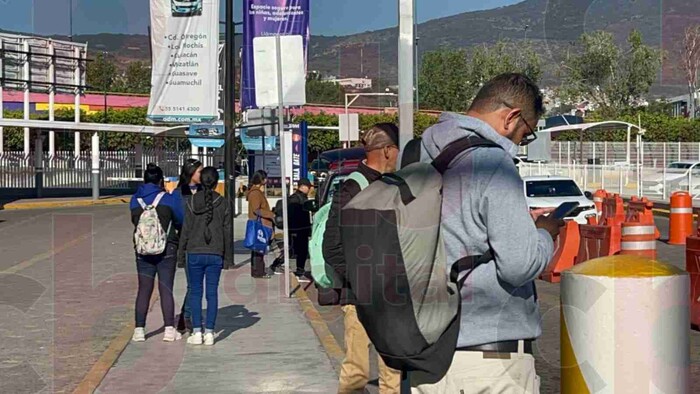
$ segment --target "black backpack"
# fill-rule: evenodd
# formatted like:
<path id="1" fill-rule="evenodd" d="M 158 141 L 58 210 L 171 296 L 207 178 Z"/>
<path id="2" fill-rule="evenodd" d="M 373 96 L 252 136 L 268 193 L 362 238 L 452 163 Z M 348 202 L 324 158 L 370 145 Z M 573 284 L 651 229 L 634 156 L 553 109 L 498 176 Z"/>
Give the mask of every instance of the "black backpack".
<path id="1" fill-rule="evenodd" d="M 442 379 L 451 365 L 457 343 L 460 328 L 461 306 L 460 290 L 466 279 L 476 266 L 492 260 L 491 255 L 466 257 L 456 262 L 447 262 L 441 233 L 442 177 L 456 157 L 465 151 L 479 147 L 500 147 L 495 143 L 477 137 L 466 137 L 449 144 L 432 164 L 414 163 L 393 174 L 386 174 L 357 195 L 342 209 L 341 232 L 347 271 L 346 278 L 356 299 L 357 314 L 375 348 L 390 368 L 422 375 L 421 381 L 434 383 Z M 467 271 L 466 275 L 458 279 L 459 273 Z"/>
<path id="2" fill-rule="evenodd" d="M 274 210 L 275 216 L 274 220 L 274 224 L 276 228 L 281 230 L 284 229 L 283 214 L 283 202 L 281 198 L 276 204 Z"/>

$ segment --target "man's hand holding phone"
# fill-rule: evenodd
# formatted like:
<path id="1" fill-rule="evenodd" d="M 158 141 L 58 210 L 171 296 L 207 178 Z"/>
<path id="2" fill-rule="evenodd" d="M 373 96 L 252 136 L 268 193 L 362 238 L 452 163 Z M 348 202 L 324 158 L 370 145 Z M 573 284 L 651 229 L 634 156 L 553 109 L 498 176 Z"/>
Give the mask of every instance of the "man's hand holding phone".
<path id="1" fill-rule="evenodd" d="M 539 229 L 545 229 L 555 241 L 559 234 L 561 229 L 565 224 L 563 219 L 574 211 L 579 205 L 579 203 L 573 202 L 562 203 L 557 209 L 539 210 L 534 210 L 530 212 L 534 219 L 537 213 L 537 217 L 535 220 L 536 227 Z"/>

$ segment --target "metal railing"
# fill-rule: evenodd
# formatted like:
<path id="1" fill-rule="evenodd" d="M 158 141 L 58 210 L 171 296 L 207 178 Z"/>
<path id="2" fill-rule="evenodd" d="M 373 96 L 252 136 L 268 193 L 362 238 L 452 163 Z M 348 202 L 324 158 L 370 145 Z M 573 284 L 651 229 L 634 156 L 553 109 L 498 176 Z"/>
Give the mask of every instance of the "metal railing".
<path id="1" fill-rule="evenodd" d="M 51 157 L 47 151 L 43 153 L 41 170 L 37 168 L 34 154 L 25 156 L 23 152 L 13 152 L 7 151 L 0 154 L 0 189 L 31 189 L 37 187 L 36 181 L 38 176 L 42 179 L 41 187 L 51 189 L 89 189 L 92 185 L 92 159 L 90 151 L 83 151 L 76 157 L 72 151 L 58 151 Z M 178 177 L 182 164 L 193 155 L 190 151 L 170 151 L 154 149 L 143 150 L 140 162 L 137 158 L 137 154 L 133 151 L 100 151 L 100 189 L 133 189 L 133 180 L 139 179 L 138 172 L 145 169 L 148 163 L 156 163 L 162 168 L 166 177 Z M 200 154 L 195 157 L 207 165 L 215 165 L 216 156 L 213 152 L 206 155 Z"/>

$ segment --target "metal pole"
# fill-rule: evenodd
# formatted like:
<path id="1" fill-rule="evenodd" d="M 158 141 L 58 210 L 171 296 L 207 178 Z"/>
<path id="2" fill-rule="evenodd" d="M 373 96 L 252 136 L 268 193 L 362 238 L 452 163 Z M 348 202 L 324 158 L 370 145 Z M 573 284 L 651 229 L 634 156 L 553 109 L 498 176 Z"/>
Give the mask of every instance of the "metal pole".
<path id="1" fill-rule="evenodd" d="M 4 116 L 3 89 L 3 85 L 4 84 L 0 83 L 0 121 Z M 4 128 L 0 125 L 0 154 L 4 153 Z M 0 78 L 4 78 L 3 56 L 0 56 Z M 4 49 L 3 48 L 3 41 L 0 37 L 0 50 Z"/>
<path id="2" fill-rule="evenodd" d="M 414 119 L 413 120 L 414 110 L 413 102 L 414 94 L 413 89 L 414 71 L 413 66 L 414 58 L 413 54 L 415 45 L 414 34 L 414 7 L 413 0 L 399 0 L 399 32 L 398 47 L 399 53 L 398 58 L 399 72 L 399 121 L 400 135 L 399 139 L 401 152 L 409 141 L 413 139 Z"/>
<path id="3" fill-rule="evenodd" d="M 23 72 L 25 83 L 23 104 L 23 114 L 24 120 L 30 120 L 30 85 L 31 81 L 30 54 L 29 55 L 30 50 L 29 41 L 24 41 L 23 50 L 25 53 L 25 60 L 23 66 Z M 28 157 L 30 153 L 30 129 L 26 126 L 24 129 L 24 156 Z"/>
<path id="4" fill-rule="evenodd" d="M 98 200 L 100 195 L 100 164 L 99 141 L 99 136 L 98 132 L 94 132 L 92 138 L 92 179 L 92 196 L 93 200 Z"/>
<path id="5" fill-rule="evenodd" d="M 44 171 L 43 162 L 43 140 L 41 135 L 41 131 L 37 130 L 36 135 L 34 156 L 35 154 L 35 180 L 36 198 L 43 198 L 43 175 Z"/>
<path id="6" fill-rule="evenodd" d="M 81 65 L 82 55 L 79 48 L 75 48 L 74 52 L 74 56 L 76 59 L 75 75 L 74 76 L 75 80 L 74 82 L 76 86 L 81 86 Z M 74 104 L 75 123 L 80 123 L 81 114 L 80 109 L 80 88 L 76 87 L 75 91 Z M 75 131 L 74 136 L 74 155 L 76 159 L 80 156 L 80 132 Z"/>
<path id="7" fill-rule="evenodd" d="M 664 142 L 663 147 L 663 166 L 662 164 L 663 169 L 662 190 L 663 196 L 662 196 L 664 201 L 666 200 L 668 192 L 667 190 L 666 183 L 666 176 L 667 172 L 666 167 L 667 154 L 666 149 L 666 145 Z"/>
<path id="8" fill-rule="evenodd" d="M 49 45 L 49 54 L 51 55 L 50 62 L 49 73 L 50 83 L 52 84 L 49 88 L 49 122 L 55 122 L 55 87 L 53 84 L 56 82 L 55 77 L 55 47 L 53 41 Z M 55 131 L 50 129 L 49 134 L 49 153 L 50 161 L 55 155 Z"/>
<path id="9" fill-rule="evenodd" d="M 234 216 L 235 184 L 235 167 L 236 153 L 234 148 L 235 140 L 234 118 L 235 116 L 235 88 L 234 69 L 235 65 L 234 52 L 234 39 L 235 29 L 233 11 L 233 0 L 227 0 L 225 14 L 225 57 L 224 62 L 225 66 L 224 95 L 225 93 L 224 103 L 225 107 L 224 112 L 225 136 L 224 162 L 225 194 L 228 206 L 231 211 L 231 221 L 225 224 L 228 228 L 232 235 L 234 230 L 233 220 Z M 233 262 L 233 247 L 228 247 L 226 250 L 229 260 Z M 228 240 L 231 246 L 234 240 Z"/>
<path id="10" fill-rule="evenodd" d="M 292 296 L 290 289 L 289 234 L 288 218 L 287 215 L 288 209 L 287 198 L 288 196 L 286 184 L 287 177 L 286 148 L 285 136 L 286 130 L 284 130 L 284 100 L 283 85 L 281 39 L 279 35 L 276 38 L 277 66 L 278 100 L 278 127 L 280 138 L 281 169 L 282 173 L 281 180 L 283 212 L 284 252 L 285 278 L 285 287 L 286 295 L 291 298 Z"/>
<path id="11" fill-rule="evenodd" d="M 416 0 L 413 0 L 414 14 L 414 25 L 415 43 L 414 58 L 415 58 L 414 71 L 415 107 L 416 112 L 420 110 L 419 102 L 419 82 L 418 84 L 419 76 L 419 47 L 418 24 L 418 17 L 416 4 Z"/>

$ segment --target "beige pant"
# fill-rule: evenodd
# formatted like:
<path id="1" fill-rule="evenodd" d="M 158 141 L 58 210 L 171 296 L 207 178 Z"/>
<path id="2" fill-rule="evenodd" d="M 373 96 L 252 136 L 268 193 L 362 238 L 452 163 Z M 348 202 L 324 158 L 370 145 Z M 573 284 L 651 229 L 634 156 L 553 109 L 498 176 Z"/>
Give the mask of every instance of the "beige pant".
<path id="1" fill-rule="evenodd" d="M 358 391 L 362 392 L 369 381 L 370 368 L 369 355 L 369 351 L 370 341 L 363 326 L 358 319 L 355 306 L 351 305 L 347 305 L 342 307 L 344 314 L 344 320 L 346 352 L 346 356 L 341 367 L 338 393 L 342 394 L 351 393 Z M 398 394 L 400 390 L 401 373 L 386 366 L 380 356 L 379 358 L 379 392 L 383 394 Z"/>
<path id="2" fill-rule="evenodd" d="M 442 380 L 434 384 L 422 384 L 409 376 L 411 380 L 412 394 L 520 394 L 540 394 L 540 380 L 536 374 L 534 356 L 522 352 L 522 340 L 520 353 L 493 353 L 457 351 L 446 375 Z"/>

